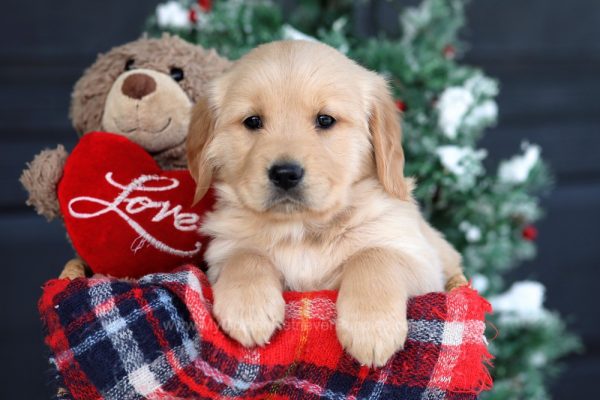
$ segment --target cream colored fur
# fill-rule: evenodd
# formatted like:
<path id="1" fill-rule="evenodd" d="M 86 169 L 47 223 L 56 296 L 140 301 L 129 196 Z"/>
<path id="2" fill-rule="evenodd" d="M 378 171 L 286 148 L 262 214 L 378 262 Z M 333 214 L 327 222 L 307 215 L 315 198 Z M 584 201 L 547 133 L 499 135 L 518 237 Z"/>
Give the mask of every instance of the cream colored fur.
<path id="1" fill-rule="evenodd" d="M 403 176 L 404 157 L 401 146 L 399 117 L 384 79 L 364 69 L 330 47 L 317 43 L 284 41 L 261 46 L 237 62 L 229 72 L 214 82 L 207 97 L 196 106 L 188 138 L 188 158 L 191 172 L 198 183 L 197 197 L 201 197 L 213 179 L 218 196 L 216 209 L 206 217 L 202 231 L 214 237 L 205 255 L 209 265 L 209 278 L 214 285 L 214 314 L 225 331 L 246 346 L 264 345 L 284 320 L 283 290 L 339 289 L 337 332 L 343 347 L 364 365 L 382 366 L 403 345 L 407 334 L 406 304 L 409 297 L 443 289 L 447 279 L 461 274 L 460 256 L 422 217 L 411 193 L 413 182 Z M 272 186 L 266 172 L 270 165 L 281 160 L 294 160 L 305 168 L 301 201 L 272 202 Z M 315 129 L 315 116 L 324 113 L 333 116 L 337 122 L 330 130 Z M 265 126 L 260 131 L 250 131 L 241 123 L 250 115 L 260 115 Z"/>

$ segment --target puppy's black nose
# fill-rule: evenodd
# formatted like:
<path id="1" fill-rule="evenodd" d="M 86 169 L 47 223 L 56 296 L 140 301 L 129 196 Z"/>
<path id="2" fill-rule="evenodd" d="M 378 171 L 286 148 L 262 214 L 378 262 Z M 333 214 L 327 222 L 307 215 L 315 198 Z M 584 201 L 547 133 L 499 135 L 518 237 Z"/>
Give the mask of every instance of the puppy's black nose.
<path id="1" fill-rule="evenodd" d="M 268 174 L 270 181 L 276 186 L 286 190 L 296 187 L 300 182 L 304 175 L 304 169 L 300 165 L 293 163 L 283 163 L 281 164 L 275 164 L 269 169 Z"/>

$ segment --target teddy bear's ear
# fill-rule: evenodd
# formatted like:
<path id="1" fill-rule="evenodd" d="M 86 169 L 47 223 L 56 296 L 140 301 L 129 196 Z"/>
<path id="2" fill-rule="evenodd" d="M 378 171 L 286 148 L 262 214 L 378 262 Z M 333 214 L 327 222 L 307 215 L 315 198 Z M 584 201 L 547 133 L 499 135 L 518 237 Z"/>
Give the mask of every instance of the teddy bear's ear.
<path id="1" fill-rule="evenodd" d="M 201 98 L 194 108 L 192 114 L 186 146 L 188 163 L 188 167 L 192 176 L 196 183 L 196 190 L 194 198 L 194 204 L 201 200 L 209 189 L 212 182 L 213 166 L 208 153 L 208 147 L 212 139 L 214 130 L 214 117 L 213 112 L 206 98 Z"/>

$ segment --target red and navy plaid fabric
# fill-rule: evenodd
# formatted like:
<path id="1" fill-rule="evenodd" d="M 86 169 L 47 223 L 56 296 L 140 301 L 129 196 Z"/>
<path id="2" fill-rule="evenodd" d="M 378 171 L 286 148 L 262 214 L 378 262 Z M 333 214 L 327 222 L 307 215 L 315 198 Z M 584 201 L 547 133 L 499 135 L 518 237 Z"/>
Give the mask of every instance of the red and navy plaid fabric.
<path id="1" fill-rule="evenodd" d="M 490 358 L 484 338 L 484 315 L 491 310 L 489 304 L 470 288 L 457 289 L 448 294 L 434 293 L 412 299 L 408 307 L 409 331 L 406 346 L 384 368 L 372 369 L 361 366 L 341 349 L 335 333 L 335 292 L 286 293 L 286 323 L 265 348 L 246 349 L 224 335 L 211 316 L 212 295 L 206 277 L 195 267 L 187 266 L 168 274 L 153 274 L 134 282 L 107 279 L 54 280 L 46 284 L 39 308 L 47 333 L 46 342 L 52 353 L 51 362 L 56 369 L 59 384 L 65 388 L 67 399 L 205 399 L 228 398 L 281 400 L 286 399 L 475 399 L 480 392 L 491 387 L 491 380 L 486 365 Z"/>

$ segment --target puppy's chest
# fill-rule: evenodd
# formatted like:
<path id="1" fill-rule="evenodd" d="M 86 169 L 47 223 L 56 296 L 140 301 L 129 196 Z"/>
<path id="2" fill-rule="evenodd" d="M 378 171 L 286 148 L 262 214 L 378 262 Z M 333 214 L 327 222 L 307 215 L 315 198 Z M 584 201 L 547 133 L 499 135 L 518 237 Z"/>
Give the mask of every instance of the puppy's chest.
<path id="1" fill-rule="evenodd" d="M 327 243 L 320 244 L 301 242 L 295 243 L 281 243 L 271 248 L 269 254 L 277 269 L 282 273 L 287 289 L 298 291 L 307 291 L 331 289 L 336 289 L 339 282 L 339 277 L 341 270 L 341 265 L 344 259 L 342 248 L 347 246 L 337 246 Z"/>

